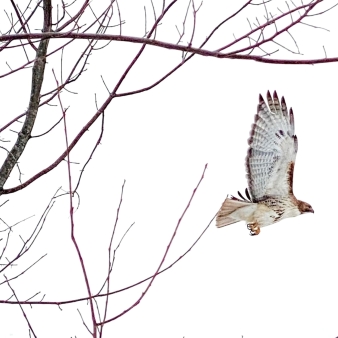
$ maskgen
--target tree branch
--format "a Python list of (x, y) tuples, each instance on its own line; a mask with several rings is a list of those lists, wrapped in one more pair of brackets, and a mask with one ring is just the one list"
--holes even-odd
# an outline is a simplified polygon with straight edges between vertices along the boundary
[[(37, 51), (32, 73), (32, 85), (29, 105), (23, 126), (21, 130), (18, 134), (17, 140), (7, 157), (0, 170), (0, 189), (1, 191), (10, 174), (24, 150), (31, 136), (31, 134), (38, 111), (41, 89), (44, 77), (44, 73), (45, 67), (47, 50), (49, 39), (41, 40)], [(51, 28), (51, 13), (52, 9), (51, 0), (44, 0), (44, 19), (43, 32), (48, 32)]]
[[(315, 64), (333, 62), (338, 62), (338, 57), (329, 58), (313, 59), (303, 60), (299, 59), (295, 60), (279, 59), (268, 59), (262, 56), (234, 54), (224, 53), (205, 49), (179, 45), (154, 39), (129, 36), (103, 34), (79, 33), (61, 33), (51, 32), (49, 33), (43, 33), (21, 34), (2, 36), (0, 36), (0, 41), (15, 40), (33, 38), (31, 39), (54, 38), (58, 39), (62, 38), (73, 39), (79, 39), (106, 40), (126, 42), (136, 43), (155, 46), (157, 47), (180, 51), (197, 54), (203, 56), (207, 56), (224, 59), (234, 59), (251, 60), (259, 62), (277, 64)], [(264, 42), (268, 42), (265, 39)]]

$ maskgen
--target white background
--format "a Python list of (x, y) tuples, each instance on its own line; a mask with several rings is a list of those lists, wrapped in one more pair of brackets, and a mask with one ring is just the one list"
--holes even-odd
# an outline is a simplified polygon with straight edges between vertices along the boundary
[[(188, 249), (214, 216), (227, 195), (246, 189), (244, 161), (249, 133), (256, 109), (259, 93), (276, 90), (294, 110), (299, 147), (294, 179), (295, 196), (313, 205), (315, 213), (290, 219), (262, 229), (260, 236), (250, 237), (244, 223), (238, 223), (218, 230), (213, 223), (192, 251), (176, 265), (157, 278), (141, 303), (125, 315), (105, 327), (105, 337), (261, 338), (282, 337), (333, 338), (338, 336), (337, 247), (336, 193), (337, 151), (337, 64), (305, 65), (278, 65), (196, 56), (161, 84), (145, 93), (115, 99), (105, 112), (105, 132), (102, 142), (85, 171), (79, 191), (81, 204), (75, 215), (75, 231), (88, 272), (93, 293), (98, 291), (106, 276), (108, 244), (115, 219), (122, 183), (126, 180), (123, 202), (114, 243), (114, 248), (130, 224), (135, 223), (118, 249), (112, 280), (112, 290), (127, 286), (149, 276), (156, 271), (175, 227), (207, 163), (206, 174), (180, 227), (164, 266), (168, 265)], [(47, 257), (11, 284), (22, 301), (41, 291), (45, 301), (62, 301), (86, 296), (85, 285), (77, 256), (70, 238), (69, 195), (58, 198), (34, 246), (15, 266), (4, 273), (9, 277), (16, 275), (45, 253)], [(62, 92), (63, 104), (70, 107), (67, 113), (70, 141), (95, 112), (94, 92), (98, 94), (98, 105), (108, 96), (100, 78), (101, 74), (111, 90), (141, 45), (113, 42), (107, 48), (94, 53), (80, 81), (68, 87), (78, 95)], [(10, 199), (1, 209), (1, 218), (11, 225), (31, 215), (36, 216), (14, 228), (13, 243), (6, 256), (12, 257), (20, 235), (28, 236), (57, 188), (68, 189), (66, 162), (62, 162), (55, 170), (14, 195), (2, 196), (0, 202)], [(84, 302), (61, 306), (25, 306), (25, 311), (38, 337), (89, 337), (77, 309), (90, 327), (89, 306)], [(327, 28), (330, 32), (301, 25), (292, 31), (303, 56), (294, 55), (281, 50), (272, 58), (324, 58), (323, 44), (329, 57), (337, 56), (337, 8), (331, 11), (306, 22)], [(145, 52), (118, 92), (137, 89), (151, 84), (180, 62), (181, 53), (147, 46)], [(62, 124), (57, 129), (43, 138), (31, 139), (20, 161), (24, 181), (53, 162), (66, 149)], [(24, 111), (28, 105), (31, 71), (25, 70), (1, 80), (1, 126)], [(199, 45), (215, 25), (239, 8), (242, 4), (206, 0), (198, 13), (195, 47)], [(252, 23), (258, 17), (263, 23), (264, 7), (252, 6), (217, 34), (207, 47), (212, 51), (248, 31), (247, 17)], [(151, 4), (138, 1), (120, 1), (124, 35), (142, 36), (144, 31), (144, 4), (151, 18)], [(1, 337), (28, 337), (28, 328), (18, 305), (0, 304)], [(71, 154), (72, 168), (73, 186), (101, 131), (99, 119)], [(177, 40), (176, 23), (180, 28), (187, 1), (176, 6), (158, 31), (158, 40), (173, 42)], [(147, 283), (111, 297), (108, 317), (115, 316), (136, 301)], [(44, 132), (61, 117), (60, 107), (44, 107), (39, 112), (33, 135)], [(49, 59), (43, 93), (55, 87), (52, 69), (60, 76), (60, 54)], [(82, 41), (64, 53), (64, 72), (71, 67), (86, 41)], [(1, 74), (8, 70), (6, 63), (22, 65), (23, 52), (19, 57), (7, 52), (1, 59)], [(286, 11), (286, 3), (273, 1), (267, 7), (275, 15), (278, 7)], [(18, 184), (17, 171), (13, 171), (5, 189)], [(1, 300), (10, 297), (10, 291), (5, 283), (0, 288)], [(292, 41), (286, 36), (280, 42), (295, 49)], [(2, 139), (13, 139), (13, 131), (2, 134)], [(330, 7), (335, 2), (325, 1), (318, 10)], [(51, 49), (60, 44), (61, 40), (50, 43)], [(159, 13), (162, 1), (154, 3)], [(269, 45), (268, 51), (276, 50), (277, 45)]]

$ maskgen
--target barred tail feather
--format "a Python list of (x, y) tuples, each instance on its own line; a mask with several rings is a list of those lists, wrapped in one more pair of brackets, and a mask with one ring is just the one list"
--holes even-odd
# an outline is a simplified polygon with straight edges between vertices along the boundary
[(220, 209), (217, 215), (216, 221), (216, 225), (218, 228), (238, 222), (242, 220), (244, 219), (238, 218), (238, 214), (234, 212), (239, 209), (247, 206), (252, 205), (252, 203), (243, 201), (231, 196), (232, 197), (227, 197)]

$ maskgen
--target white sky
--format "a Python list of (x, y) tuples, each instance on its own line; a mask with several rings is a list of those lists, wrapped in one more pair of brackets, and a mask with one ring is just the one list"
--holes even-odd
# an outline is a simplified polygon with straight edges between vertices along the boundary
[[(126, 179), (125, 191), (114, 246), (129, 226), (135, 222), (118, 251), (112, 279), (113, 290), (130, 285), (154, 273), (161, 260), (172, 233), (207, 163), (208, 168), (189, 210), (183, 220), (164, 266), (168, 265), (187, 250), (211, 220), (227, 195), (246, 189), (244, 161), (249, 133), (256, 109), (259, 93), (276, 90), (294, 110), (299, 147), (294, 182), (295, 196), (313, 205), (316, 214), (289, 219), (262, 229), (260, 236), (250, 237), (244, 223), (238, 223), (218, 230), (213, 223), (200, 241), (182, 261), (157, 278), (141, 303), (127, 314), (106, 326), (105, 337), (185, 338), (261, 338), (282, 337), (333, 338), (338, 336), (337, 248), (336, 187), (337, 64), (287, 66), (264, 64), (250, 61), (224, 60), (196, 56), (162, 84), (147, 92), (114, 100), (105, 113), (105, 132), (102, 142), (85, 172), (79, 192), (82, 203), (75, 214), (76, 234), (88, 272), (93, 292), (99, 291), (107, 271), (107, 250), (119, 200), (122, 182)], [(87, 296), (76, 253), (70, 239), (69, 198), (58, 198), (35, 244), (16, 266), (5, 272), (7, 277), (14, 276), (44, 254), (49, 254), (33, 268), (12, 283), (20, 299), (25, 300), (38, 291), (45, 295), (45, 301), (60, 301)], [(102, 103), (107, 95), (100, 74), (111, 90), (140, 47), (132, 44), (113, 42), (105, 49), (97, 51), (89, 61), (88, 71), (68, 89), (80, 93), (76, 96), (63, 91), (63, 106), (70, 106), (67, 114), (70, 140), (95, 112), (94, 92), (98, 94), (98, 104)], [(27, 236), (34, 227), (53, 194), (61, 186), (67, 191), (67, 169), (65, 161), (52, 172), (18, 193), (1, 197), (1, 203), (10, 198), (9, 202), (1, 208), (1, 218), (11, 225), (31, 215), (36, 216), (14, 228), (13, 245), (7, 255), (13, 254), (19, 235)], [(38, 337), (89, 337), (77, 311), (78, 307), (89, 326), (89, 306), (83, 302), (59, 308), (55, 306), (24, 307)], [(311, 23), (327, 28), (331, 32), (303, 26), (293, 31), (304, 58), (323, 58), (323, 44), (329, 57), (337, 56), (337, 8), (322, 16), (314, 17)], [(147, 46), (146, 51), (121, 88), (120, 92), (137, 89), (152, 83), (180, 61), (181, 53)], [(53, 162), (65, 148), (63, 129), (62, 125), (43, 138), (32, 139), (20, 161), (24, 181)], [(1, 126), (25, 110), (29, 100), (30, 69), (1, 80), (2, 111), (0, 121)], [(198, 15), (195, 47), (199, 44), (214, 26), (241, 5), (205, 0)], [(141, 1), (120, 1), (125, 35), (143, 36), (143, 4), (151, 14), (150, 3)], [(257, 15), (263, 21), (264, 9), (254, 6), (224, 28), (209, 45), (211, 50), (232, 40), (232, 33), (240, 37)], [(27, 326), (18, 306), (1, 304), (1, 337), (28, 337)], [(71, 154), (71, 161), (82, 163), (72, 165), (74, 184), (99, 135), (100, 125), (99, 119)], [(146, 283), (110, 298), (109, 316), (114, 316), (134, 303), (146, 287)], [(180, 25), (187, 1), (182, 1), (159, 29), (157, 39), (176, 43), (175, 23)], [(62, 116), (59, 107), (44, 107), (39, 113), (33, 136), (44, 132)], [(59, 74), (60, 55), (56, 55), (47, 64), (43, 93), (55, 86), (51, 68)], [(82, 41), (64, 54), (64, 73), (72, 63), (86, 42)], [(1, 74), (8, 69), (5, 62), (21, 64), (8, 53), (1, 57)], [(5, 188), (18, 185), (17, 170), (13, 172)], [(277, 14), (276, 7), (287, 8), (284, 2), (271, 1), (270, 12)], [(5, 284), (0, 286), (0, 299), (7, 299), (11, 293)], [(296, 58), (300, 56), (279, 52), (274, 57)], [(14, 134), (8, 130), (1, 138), (9, 139)], [(324, 1), (325, 8), (332, 6), (334, 1)], [(153, 1), (159, 10), (162, 2)], [(50, 49), (61, 42), (51, 42)], [(282, 40), (292, 47), (290, 40)]]

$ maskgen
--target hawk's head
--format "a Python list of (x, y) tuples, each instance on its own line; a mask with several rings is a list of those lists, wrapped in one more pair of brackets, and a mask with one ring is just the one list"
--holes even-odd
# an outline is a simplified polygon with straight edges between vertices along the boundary
[(301, 213), (301, 214), (306, 213), (314, 213), (314, 211), (310, 204), (307, 203), (302, 201), (298, 200), (298, 208)]

